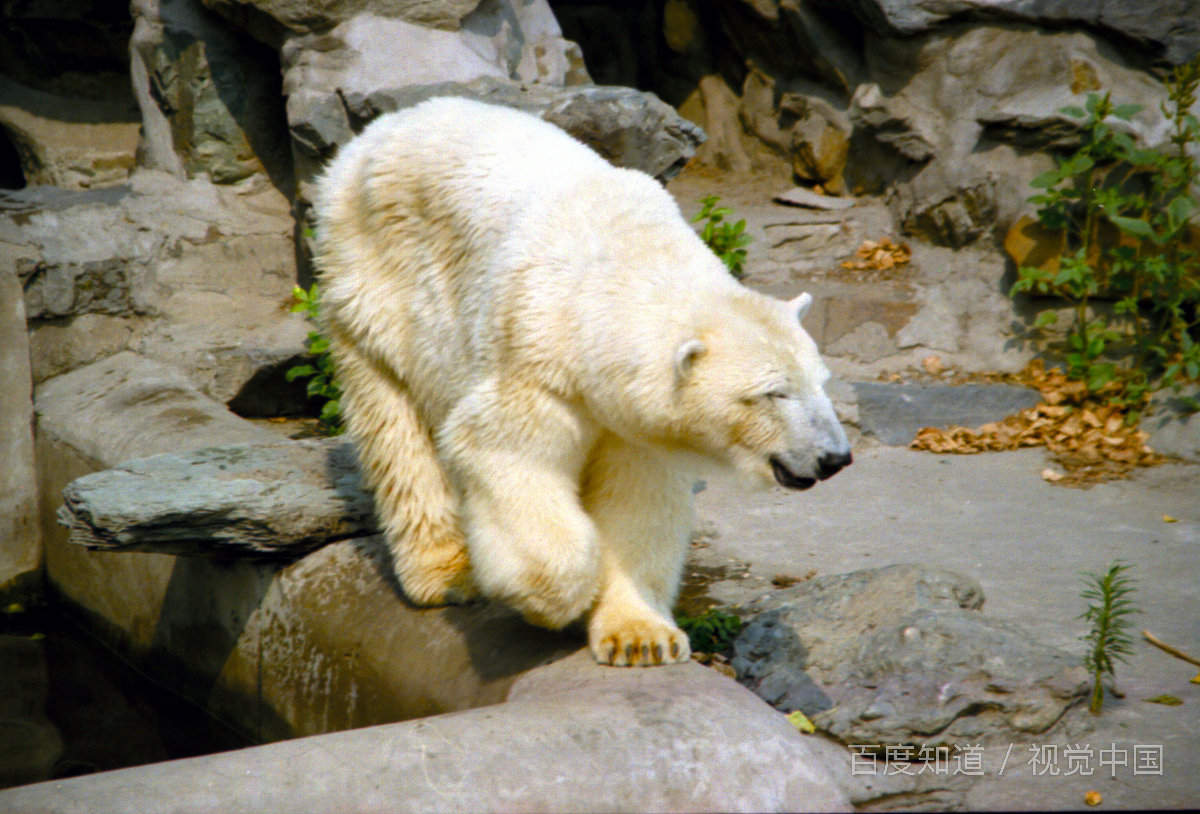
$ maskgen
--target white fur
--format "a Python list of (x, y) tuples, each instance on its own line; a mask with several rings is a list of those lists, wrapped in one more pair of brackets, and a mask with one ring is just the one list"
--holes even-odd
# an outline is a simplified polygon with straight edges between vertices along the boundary
[(812, 298), (782, 303), (739, 286), (684, 221), (671, 197), (643, 173), (615, 168), (553, 126), (516, 111), (458, 99), (437, 99), (375, 120), (330, 166), (315, 201), (323, 317), (345, 391), (343, 410), (375, 494), (399, 578), (408, 596), (420, 605), (463, 600), (476, 590), (511, 603), (537, 624), (558, 628), (586, 615), (591, 649), (600, 661), (618, 664), (687, 660), (688, 643), (671, 618), (692, 519), (690, 461), (703, 457), (736, 467), (757, 480), (772, 481), (772, 455), (800, 476), (817, 478), (820, 455), (848, 453), (846, 438), (821, 387), (828, 374), (798, 320)]

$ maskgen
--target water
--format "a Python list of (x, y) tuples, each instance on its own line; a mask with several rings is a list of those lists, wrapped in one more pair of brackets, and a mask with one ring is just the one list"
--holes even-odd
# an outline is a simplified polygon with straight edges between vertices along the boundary
[(0, 728), (21, 734), (22, 744), (0, 745), (0, 787), (87, 774), (245, 747), (253, 742), (208, 715), (204, 710), (141, 675), (63, 614), (51, 610), (15, 611), (11, 608), (0, 616)]

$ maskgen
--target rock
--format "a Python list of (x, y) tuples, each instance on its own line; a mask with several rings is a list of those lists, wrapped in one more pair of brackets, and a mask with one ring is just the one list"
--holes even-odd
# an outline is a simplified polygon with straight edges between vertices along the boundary
[(1170, 64), (1183, 64), (1200, 52), (1200, 3), (1195, 0), (1174, 0), (1168, 3), (1132, 4), (1111, 0), (1097, 3), (1083, 0), (942, 0), (853, 0), (845, 5), (862, 21), (880, 33), (908, 37), (965, 19), (994, 23), (1019, 22), (1054, 29), (1068, 27), (1091, 28), (1145, 45), (1157, 57)]
[(0, 76), (0, 125), (17, 150), (22, 177), (27, 184), (56, 186), (74, 189), (82, 189), (122, 183), (134, 168), (138, 141), (139, 122), (135, 109), (125, 100), (89, 99), (57, 95), (20, 85), (8, 78)]
[(45, 382), (36, 390), (35, 399), (39, 434), (51, 434), (92, 460), (116, 462), (160, 453), (188, 451), (225, 443), (277, 442), (280, 436), (240, 419), (197, 391), (185, 375), (177, 368), (126, 351)]
[(774, 197), (774, 202), (820, 210), (838, 210), (850, 208), (855, 205), (855, 200), (851, 198), (842, 198), (824, 195), (804, 187), (796, 187)]
[(540, 112), (541, 117), (559, 126), (589, 146), (616, 166), (637, 169), (661, 180), (669, 180), (683, 168), (705, 137), (702, 130), (677, 114), (674, 110), (653, 95), (622, 88), (592, 86), (566, 89)]
[(48, 690), (47, 668), (43, 642), (32, 640), (26, 636), (0, 635), (0, 708), (0, 789), (45, 780), (51, 777), (54, 766), (63, 753), (63, 741), (57, 729), (47, 718), (45, 712)]
[(276, 44), (285, 33), (300, 34), (322, 33), (359, 14), (368, 13), (391, 19), (396, 19), (433, 29), (458, 30), (463, 19), (480, 5), (480, 0), (308, 0), (201, 0), (203, 4), (268, 43)]
[(282, 190), (288, 193), (292, 184), (291, 154), (286, 135), (286, 118), (280, 87), (277, 56), (272, 49), (231, 28), (226, 21), (206, 10), (197, 0), (136, 0), (133, 7), (136, 24), (130, 44), (131, 72), (145, 127), (146, 166), (189, 177), (205, 174), (215, 183), (234, 183), (257, 173), (265, 173)]
[[(803, 672), (821, 685), (838, 684), (850, 677), (862, 635), (887, 626), (890, 619), (922, 610), (947, 608), (977, 611), (985, 604), (983, 590), (977, 581), (948, 570), (914, 565), (893, 565), (882, 568), (858, 570), (847, 574), (817, 577), (800, 584), (771, 593), (765, 602), (755, 607), (757, 618), (745, 626), (735, 645), (733, 663), (744, 683), (765, 680), (774, 668), (786, 673), (795, 672), (797, 656), (804, 658)], [(765, 654), (771, 658), (765, 662), (759, 659)]]
[(1161, 390), (1153, 396), (1149, 407), (1141, 421), (1141, 429), (1149, 433), (1148, 445), (1156, 452), (1181, 458), (1188, 461), (1200, 462), (1200, 414), (1196, 411), (1200, 403), (1200, 390), (1192, 388), (1190, 393), (1186, 388), (1179, 393), (1169, 390)]
[(1090, 693), (1089, 677), (1078, 656), (1037, 642), (1019, 627), (977, 614), (940, 610), (925, 610), (895, 618), (889, 627), (866, 637), (852, 676), (837, 690), (830, 693), (833, 706), (815, 717), (815, 724), (844, 743), (873, 744), (913, 744), (950, 747), (980, 739), (995, 739), (1042, 734), (1058, 723), (1069, 709), (1082, 705)]
[(1087, 675), (1076, 656), (1037, 643), (1017, 627), (976, 613), (984, 599), (977, 582), (944, 570), (898, 565), (815, 579), (773, 595), (735, 641), (733, 663), (740, 681), (783, 712), (800, 709), (822, 729), (843, 742), (879, 746), (900, 744), (949, 745), (955, 740), (1044, 732), (1087, 695)]
[[(614, 670), (596, 666), (584, 653), (529, 672), (515, 682), (505, 704), (476, 710), (286, 742), (210, 756), (37, 785), (0, 793), (0, 805), (12, 810), (66, 811), (84, 794), (90, 811), (211, 811), (244, 808), (296, 811), (370, 811), (388, 808), (403, 799), (405, 807), (453, 812), (620, 810), (821, 811), (850, 810), (850, 804), (813, 747), (782, 718), (736, 684), (699, 665), (687, 664), (647, 670)], [(211, 794), (212, 777), (222, 777), (220, 796)]]
[(64, 320), (36, 320), (29, 325), (28, 334), (33, 382), (39, 384), (48, 379), (129, 348), (136, 332), (130, 321), (123, 318), (98, 314), (83, 314)]
[(1095, 34), (1073, 31), (1050, 32), (958, 25), (904, 41), (869, 35), (865, 49), (873, 82), (858, 86), (849, 114), (856, 127), (847, 166), (847, 183), (858, 193), (877, 191), (892, 184), (891, 204), (894, 216), (905, 232), (940, 245), (961, 247), (991, 232), (997, 225), (1004, 231), (1027, 209), (1031, 178), (1052, 165), (1047, 155), (1028, 155), (1031, 148), (1071, 146), (1079, 137), (1073, 122), (1057, 112), (1062, 106), (1081, 106), (1088, 93), (1103, 89), (1117, 102), (1134, 101), (1145, 106), (1125, 128), (1147, 146), (1163, 145), (1166, 127), (1158, 104), (1166, 97), (1162, 83), (1124, 59)]
[(71, 528), (71, 543), (104, 550), (141, 551), (219, 557), (280, 555), (299, 556), (334, 540), (375, 533), (374, 503), (359, 481), (356, 454), (352, 445), (344, 440), (294, 441), (207, 448), (191, 453), (162, 455), (130, 461), (74, 481), (63, 491), (64, 505), (59, 511), (60, 522)]
[[(519, 86), (506, 80), (484, 77), (467, 83), (449, 82), (377, 91), (366, 95), (350, 93), (343, 94), (345, 122), (353, 120), (367, 121), (382, 113), (410, 107), (435, 96), (461, 96), (525, 110), (555, 124), (593, 148), (616, 166), (635, 168), (660, 178), (672, 178), (694, 153), (704, 138), (703, 132), (652, 95), (621, 87), (579, 86), (560, 88), (543, 85)], [(296, 138), (316, 155), (326, 155), (353, 135), (348, 125), (328, 126), (331, 107), (319, 109), (312, 125), (304, 128)]]
[(853, 386), (858, 400), (858, 411), (862, 430), (878, 438), (882, 443), (895, 446), (908, 445), (924, 427), (963, 426), (973, 428), (1002, 419), (1040, 403), (1041, 395), (1036, 389), (996, 384), (941, 385), (855, 382)]
[(347, 17), (325, 33), (287, 35), (280, 51), (288, 117), (302, 201), (310, 199), (309, 185), (337, 146), (347, 141), (367, 123), (355, 102), (380, 91), (404, 93), (408, 88), (446, 83), (467, 83), (484, 77), (528, 85), (576, 85), (590, 82), (578, 46), (564, 39), (546, 0), (519, 3), (514, 0), (486, 0), (464, 17), (456, 31), (428, 27), (366, 11)]
[(34, 451), (31, 368), (24, 305), (19, 278), (11, 269), (0, 269), (0, 381), (5, 382), (0, 397), (0, 449), (4, 450), (5, 463), (0, 469), (0, 608), (12, 602), (28, 603), (38, 593), (41, 580), (41, 543), (38, 522), (38, 494)]
[[(260, 371), (272, 369), (301, 353), (309, 326), (301, 315), (286, 312), (297, 273), (292, 235), (294, 224), (287, 199), (265, 181), (251, 179), (239, 185), (219, 187), (202, 178), (186, 182), (160, 172), (141, 171), (122, 186), (79, 192), (39, 186), (0, 194), (0, 257), (15, 266), (24, 284), (34, 376), (39, 381), (128, 347), (181, 366), (203, 392), (225, 403), (236, 397)], [(293, 403), (279, 405), (285, 413), (303, 407), (304, 394), (286, 390)]]
[[(426, 28), (403, 21), (364, 14), (350, 18), (325, 34), (290, 38), (282, 51), (290, 128), (295, 145), (302, 198), (308, 199), (310, 182), (328, 157), (379, 113), (404, 108), (437, 95), (462, 95), (535, 112), (571, 132), (618, 165), (634, 167), (663, 178), (671, 177), (694, 153), (704, 134), (652, 95), (625, 88), (592, 87), (577, 46), (564, 39), (547, 5), (540, 0), (522, 6), (505, 0), (488, 0), (464, 18), (458, 32)], [(404, 55), (419, 51), (424, 57), (415, 62)]]
[(4, 7), (0, 39), (0, 130), (9, 149), (3, 159), (4, 187), (19, 188), (25, 184), (56, 184), (72, 188), (89, 188), (123, 181), (135, 164), (139, 115), (130, 87), (126, 54), (132, 23), (124, 3), (33, 3), (15, 3)]

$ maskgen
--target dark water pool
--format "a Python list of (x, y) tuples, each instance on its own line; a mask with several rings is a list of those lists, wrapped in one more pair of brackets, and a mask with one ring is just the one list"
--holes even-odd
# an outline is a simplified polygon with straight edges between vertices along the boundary
[[(31, 746), (14, 755), (0, 745), (0, 787), (73, 776), (222, 751), (253, 745), (250, 740), (216, 720), (194, 704), (141, 675), (67, 617), (50, 609), (27, 610), (10, 608), (0, 615), (0, 730), (7, 724), (25, 735), (34, 732), (33, 745), (52, 753), (28, 766)], [(62, 748), (53, 744), (55, 729)]]

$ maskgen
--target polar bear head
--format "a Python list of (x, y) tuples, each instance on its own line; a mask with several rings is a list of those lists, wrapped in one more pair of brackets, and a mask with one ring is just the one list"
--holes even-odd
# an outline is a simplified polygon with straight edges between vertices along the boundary
[(729, 464), (753, 480), (776, 483), (791, 489), (806, 489), (836, 473), (852, 461), (848, 440), (823, 386), (830, 376), (813, 341), (799, 323), (813, 300), (807, 292), (787, 303), (748, 292), (734, 299), (718, 318), (676, 346), (674, 360), (678, 403), (682, 409), (681, 424), (687, 446)]

